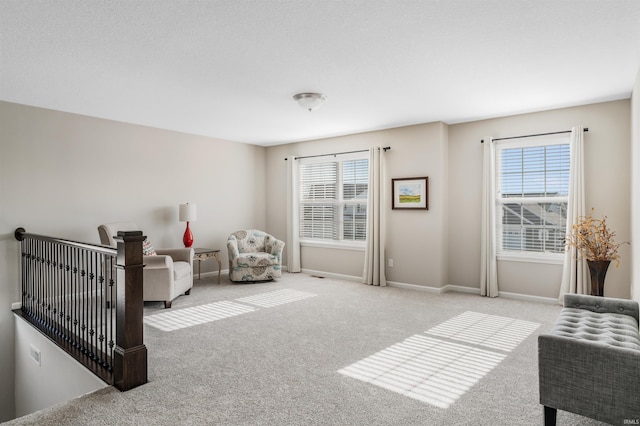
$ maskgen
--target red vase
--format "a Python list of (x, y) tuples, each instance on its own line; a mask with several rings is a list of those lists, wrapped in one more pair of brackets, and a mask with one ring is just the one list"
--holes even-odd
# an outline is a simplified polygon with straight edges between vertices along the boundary
[(183, 238), (183, 242), (186, 248), (188, 248), (192, 247), (194, 239), (191, 231), (189, 226), (189, 222), (186, 222), (186, 229)]

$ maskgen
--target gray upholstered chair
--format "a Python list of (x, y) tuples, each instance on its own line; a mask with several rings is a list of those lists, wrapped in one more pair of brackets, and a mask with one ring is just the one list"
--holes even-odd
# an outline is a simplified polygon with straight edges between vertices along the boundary
[(538, 339), (539, 388), (540, 403), (544, 406), (545, 425), (555, 425), (557, 409), (563, 410), (612, 424), (627, 424), (640, 420), (640, 358), (639, 309), (637, 301), (571, 294), (566, 294), (564, 301), (565, 305), (553, 329), (547, 334), (541, 334)]
[(229, 262), (229, 276), (231, 281), (240, 282), (245, 282), (273, 280), (275, 278), (281, 277), (281, 270), (282, 254), (285, 243), (269, 234), (258, 230), (248, 229), (250, 230), (242, 230), (232, 233), (228, 238), (227, 243)]
[[(144, 264), (143, 275), (143, 301), (163, 301), (166, 308), (170, 308), (173, 300), (181, 294), (189, 294), (193, 284), (193, 264), (194, 250), (190, 248), (162, 249), (154, 249), (147, 240), (143, 245), (143, 260)], [(117, 235), (117, 231), (131, 231), (140, 230), (133, 222), (117, 222), (104, 224), (98, 227), (101, 244), (116, 247), (116, 243), (113, 237)]]

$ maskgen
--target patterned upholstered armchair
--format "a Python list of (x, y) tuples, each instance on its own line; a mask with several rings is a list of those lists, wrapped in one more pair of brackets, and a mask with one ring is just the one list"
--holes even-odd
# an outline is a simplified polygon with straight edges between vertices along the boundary
[(231, 281), (239, 282), (272, 280), (281, 276), (281, 272), (282, 254), (285, 243), (262, 231), (249, 229), (251, 230), (242, 230), (232, 233), (228, 238), (227, 243), (229, 262), (229, 276)]

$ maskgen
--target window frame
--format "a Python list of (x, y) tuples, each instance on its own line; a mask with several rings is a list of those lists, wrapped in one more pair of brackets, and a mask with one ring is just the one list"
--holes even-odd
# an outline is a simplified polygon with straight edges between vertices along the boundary
[(558, 264), (563, 264), (566, 249), (559, 253), (547, 252), (521, 251), (503, 250), (503, 205), (510, 203), (514, 204), (563, 203), (568, 203), (569, 195), (563, 196), (517, 197), (501, 198), (501, 152), (505, 150), (560, 145), (565, 145), (569, 147), (569, 161), (571, 157), (570, 144), (570, 134), (557, 135), (528, 138), (524, 139), (495, 141), (495, 185), (496, 191), (494, 200), (496, 204), (496, 256), (498, 260), (506, 260), (535, 263)]
[[(297, 195), (299, 207), (298, 215), (299, 221), (299, 237), (301, 246), (311, 247), (332, 248), (336, 248), (354, 250), (365, 250), (366, 246), (366, 228), (365, 230), (365, 240), (344, 240), (344, 206), (351, 205), (368, 204), (369, 191), (367, 187), (367, 198), (362, 201), (345, 200), (344, 195), (343, 174), (344, 162), (356, 160), (367, 160), (367, 179), (370, 171), (369, 156), (369, 151), (364, 151), (360, 152), (343, 154), (335, 154), (332, 159), (326, 156), (310, 157), (297, 159), (297, 171), (299, 191)], [(322, 163), (337, 163), (336, 173), (337, 197), (333, 203), (337, 209), (337, 233), (338, 239), (318, 238), (304, 237), (301, 231), (304, 225), (304, 221), (302, 216), (303, 206), (314, 203), (302, 198), (302, 174), (301, 169), (303, 165), (312, 164), (320, 164)], [(326, 204), (326, 200), (322, 200), (317, 204)]]

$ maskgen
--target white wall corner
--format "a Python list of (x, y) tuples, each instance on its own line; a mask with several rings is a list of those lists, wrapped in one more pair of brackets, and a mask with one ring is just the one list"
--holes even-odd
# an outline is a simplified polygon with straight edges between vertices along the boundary
[[(631, 139), (630, 143), (631, 159), (631, 225), (631, 238), (632, 244), (640, 243), (640, 219), (636, 219), (640, 216), (640, 70), (639, 68), (636, 78), (631, 97)], [(640, 250), (635, 250), (633, 245), (631, 247), (631, 255), (632, 261), (630, 275), (630, 294), (632, 299), (640, 302)]]

